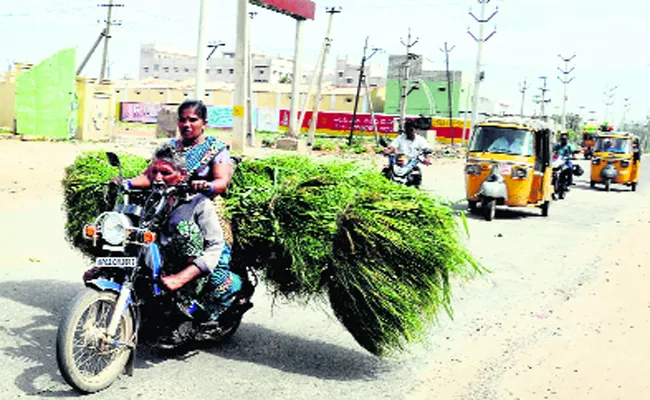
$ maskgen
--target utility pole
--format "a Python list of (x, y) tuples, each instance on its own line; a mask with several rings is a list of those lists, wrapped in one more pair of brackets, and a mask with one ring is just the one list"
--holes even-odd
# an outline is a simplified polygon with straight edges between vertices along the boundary
[(253, 72), (254, 70), (251, 46), (251, 27), (253, 18), (257, 15), (257, 12), (249, 12), (250, 22), (246, 27), (247, 31), (246, 56), (249, 65), (247, 88), (247, 102), (246, 106), (247, 112), (247, 145), (251, 147), (255, 147), (255, 124), (253, 112)]
[[(604, 93), (605, 97), (605, 99), (604, 103), (606, 107), (605, 110), (604, 122), (609, 122), (607, 121), (609, 114), (609, 109), (614, 103), (614, 99), (615, 95), (614, 93), (618, 86), (615, 86), (615, 87), (607, 89)], [(613, 124), (613, 120), (611, 124), (612, 126)]]
[(632, 98), (628, 97), (624, 99), (623, 112), (621, 121), (619, 125), (621, 126), (621, 129), (623, 129), (623, 125), (626, 121), (627, 112), (628, 112), (630, 108), (630, 105), (629, 100)]
[(250, 24), (249, 15), (250, 5), (249, 0), (238, 0), (237, 13), (237, 30), (235, 54), (235, 83), (233, 95), (233, 120), (232, 143), (232, 150), (242, 152), (245, 150), (247, 127), (247, 116), (246, 112), (251, 110), (246, 110), (247, 102), (246, 100), (248, 91), (247, 87), (249, 82), (250, 66), (246, 53), (249, 31), (248, 25)]
[[(327, 59), (331, 46), (332, 39), (331, 34), (334, 16), (336, 14), (341, 13), (341, 7), (331, 7), (326, 9), (329, 16), (328, 25), (324, 42), (321, 62), (316, 73), (317, 77), (317, 86), (312, 117), (310, 124), (310, 129), (308, 137), (307, 146), (312, 147), (315, 139), (315, 131), (317, 126), (318, 116), (322, 94), (322, 87)], [(305, 112), (303, 108), (303, 115)]]
[(195, 95), (195, 100), (203, 100), (205, 92), (205, 84), (207, 61), (206, 53), (207, 45), (207, 35), (206, 31), (207, 27), (207, 18), (209, 10), (209, 6), (210, 0), (200, 0), (199, 27), (198, 31), (197, 54), (196, 68)]
[(206, 60), (209, 60), (211, 57), (219, 47), (224, 46), (225, 46), (225, 43), (221, 41), (217, 42), (210, 42), (207, 47), (210, 49), (212, 49)]
[(444, 49), (445, 50), (441, 49), (445, 54), (446, 73), (447, 79), (448, 108), (449, 124), (451, 139), (451, 145), (453, 148), (454, 144), (453, 118), (452, 90), (452, 80), (450, 71), (449, 66), (449, 54), (455, 47), (455, 45), (448, 49), (448, 44), (446, 41), (444, 44)]
[(558, 69), (564, 76), (564, 78), (557, 77), (563, 83), (564, 87), (564, 92), (562, 108), (562, 117), (561, 128), (562, 132), (566, 132), (566, 113), (567, 91), (567, 87), (570, 82), (575, 78), (573, 77), (567, 80), (568, 75), (576, 68), (572, 66), (569, 71), (569, 62), (577, 56), (575, 54), (569, 58), (565, 58), (560, 55), (558, 55), (565, 63), (565, 68), (564, 70), (558, 67)]
[(110, 27), (114, 24), (112, 20), (112, 11), (113, 7), (119, 7), (124, 5), (118, 5), (114, 4), (114, 0), (109, 0), (109, 4), (100, 4), (99, 6), (103, 7), (107, 7), (107, 15), (106, 26), (104, 30), (104, 48), (101, 68), (99, 81), (100, 83), (104, 80), (107, 67), (108, 55), (108, 44), (110, 37)]
[(359, 69), (359, 75), (356, 95), (351, 124), (349, 137), (348, 141), (348, 145), (352, 146), (352, 142), (355, 128), (357, 112), (361, 88), (362, 83), (365, 78), (365, 68), (366, 62), (372, 58), (380, 49), (378, 48), (373, 48), (370, 56), (367, 56), (368, 45), (369, 37), (366, 37), (361, 65)]
[[(371, 117), (372, 124), (375, 141), (376, 145), (379, 145), (379, 139), (378, 130), (376, 122), (374, 110), (374, 106), (372, 100), (371, 94), (368, 82), (368, 80), (364, 78), (364, 81), (366, 93), (366, 97), (368, 101), (368, 105)], [(364, 77), (367, 77), (367, 72), (364, 70)]]
[(550, 89), (547, 89), (547, 77), (545, 76), (541, 76), (540, 79), (542, 79), (544, 83), (543, 82), (543, 87), (539, 88), (542, 94), (541, 95), (541, 101), (540, 99), (541, 107), (541, 118), (545, 121), (547, 121), (547, 119), (545, 111), (545, 105), (551, 101), (550, 99), (546, 99), (546, 92), (550, 91)]
[(524, 115), (525, 95), (525, 94), (528, 89), (529, 89), (529, 85), (528, 85), (526, 80), (524, 80), (523, 84), (520, 84), (520, 88), (519, 90), (522, 94), (521, 104), (520, 115), (522, 118)]
[(405, 118), (407, 106), (407, 99), (409, 91), (410, 81), (410, 64), (411, 60), (416, 58), (415, 54), (411, 54), (411, 49), (414, 45), (418, 43), (419, 39), (420, 38), (416, 38), (414, 42), (411, 42), (411, 29), (409, 26), (407, 40), (406, 44), (401, 38), (400, 41), (406, 48), (406, 60), (404, 66), (404, 75), (401, 87), (400, 112), (399, 130), (403, 132), (404, 128)]
[(107, 33), (106, 34), (106, 29), (104, 28), (98, 37), (96, 41), (89, 52), (84, 59), (78, 68), (75, 75), (79, 76), (88, 62), (92, 55), (95, 51), (102, 40), (106, 37)]
[(477, 49), (476, 68), (475, 72), (474, 93), (472, 111), (472, 115), (470, 135), (477, 121), (478, 113), (480, 81), (481, 83), (483, 76), (481, 69), (483, 44), (489, 40), (496, 32), (496, 28), (488, 36), (484, 38), (484, 25), (492, 19), (498, 12), (498, 6), (496, 9), (488, 18), (485, 17), (487, 4), (491, 0), (477, 0), (481, 5), (480, 19), (475, 16), (470, 9), (469, 13), (479, 24), (479, 37), (474, 36), (468, 28), (468, 32), (478, 44)]

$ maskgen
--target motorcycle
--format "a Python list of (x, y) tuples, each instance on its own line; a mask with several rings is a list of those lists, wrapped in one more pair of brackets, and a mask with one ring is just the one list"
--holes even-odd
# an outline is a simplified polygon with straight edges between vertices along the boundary
[(214, 322), (197, 307), (187, 309), (181, 306), (177, 294), (166, 289), (160, 280), (163, 261), (156, 239), (167, 214), (167, 207), (189, 191), (189, 186), (181, 184), (169, 188), (164, 185), (155, 185), (150, 191), (130, 189), (124, 185), (119, 158), (113, 153), (107, 153), (110, 164), (118, 168), (119, 176), (113, 209), (100, 214), (93, 223), (84, 226), (84, 237), (93, 243), (93, 252), (96, 257), (94, 271), (85, 284), (86, 288), (74, 299), (65, 312), (57, 331), (56, 352), (57, 362), (63, 378), (76, 390), (82, 393), (93, 393), (109, 387), (125, 371), (130, 377), (134, 373), (136, 347), (140, 338), (150, 332), (154, 340), (161, 332), (169, 332), (182, 339), (182, 345), (197, 341), (220, 341), (232, 336), (239, 327), (244, 313), (252, 307), (251, 298), (258, 282), (251, 270), (235, 271), (242, 279), (242, 289), (235, 293), (230, 303)]
[[(388, 159), (388, 166), (382, 169), (382, 173), (388, 180), (408, 186), (420, 187), (422, 180), (422, 173), (419, 165), (424, 163), (425, 157), (433, 152), (428, 149), (421, 152), (415, 157), (411, 159), (405, 154), (384, 154)], [(388, 143), (382, 137), (379, 142), (384, 148), (388, 147)]]
[(553, 200), (564, 199), (569, 189), (569, 181), (571, 175), (580, 176), (584, 173), (583, 169), (578, 165), (572, 165), (570, 162), (570, 158), (566, 157), (561, 157), (557, 155), (553, 156), (552, 168), (552, 185), (554, 189), (552, 196)]

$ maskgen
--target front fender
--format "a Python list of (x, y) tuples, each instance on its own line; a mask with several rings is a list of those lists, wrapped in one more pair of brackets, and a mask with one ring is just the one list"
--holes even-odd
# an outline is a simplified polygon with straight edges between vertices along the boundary
[(480, 192), (483, 197), (493, 198), (498, 199), (500, 198), (508, 200), (508, 191), (505, 182), (501, 181), (502, 182), (496, 181), (492, 182), (484, 181), (480, 187)]
[(122, 286), (116, 282), (101, 278), (98, 278), (85, 282), (86, 286), (101, 291), (110, 291), (115, 293), (119, 295), (122, 288)]
[(615, 167), (611, 165), (607, 165), (601, 170), (600, 174), (601, 178), (608, 179), (613, 179), (617, 178), (619, 173)]

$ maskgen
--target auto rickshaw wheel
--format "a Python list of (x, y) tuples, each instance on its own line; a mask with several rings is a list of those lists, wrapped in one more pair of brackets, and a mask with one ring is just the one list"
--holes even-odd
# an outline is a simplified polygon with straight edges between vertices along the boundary
[(482, 206), (485, 218), (488, 221), (492, 221), (495, 215), (496, 211), (496, 199), (492, 199), (486, 200), (488, 199), (484, 200), (483, 201)]
[(475, 213), (477, 209), (477, 201), (468, 200), (468, 209), (471, 211), (469, 212)]
[(611, 192), (610, 191), (611, 180), (609, 179), (608, 178), (605, 182), (605, 189), (607, 192)]
[(595, 181), (590, 181), (590, 187), (593, 188), (595, 187), (596, 183)]
[(631, 191), (634, 192), (636, 191), (637, 184), (636, 182), (632, 182), (631, 185)]
[(549, 213), (550, 203), (550, 201), (546, 201), (542, 204), (541, 208), (542, 212), (542, 216), (547, 217), (548, 217)]

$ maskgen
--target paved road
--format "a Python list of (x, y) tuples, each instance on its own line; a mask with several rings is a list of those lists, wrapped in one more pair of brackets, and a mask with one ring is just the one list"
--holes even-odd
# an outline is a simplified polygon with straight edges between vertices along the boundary
[[(516, 398), (515, 389), (525, 377), (517, 376), (521, 353), (560, 331), (563, 322), (549, 323), (555, 313), (587, 295), (583, 289), (606, 271), (601, 251), (625, 239), (625, 233), (649, 223), (650, 172), (646, 158), (638, 192), (630, 193), (627, 188), (609, 193), (590, 189), (582, 178), (563, 201), (553, 202), (548, 219), (539, 216), (539, 209), (528, 212), (500, 211), (492, 223), (470, 217), (469, 248), (493, 273), (471, 282), (457, 282), (454, 302), (455, 320), (442, 316), (439, 326), (432, 328), (429, 343), (412, 346), (409, 352), (388, 360), (379, 360), (363, 351), (328, 311), (327, 304), (271, 304), (271, 299), (262, 289), (254, 296), (255, 308), (246, 315), (244, 323), (231, 342), (176, 358), (162, 358), (147, 349), (141, 349), (134, 377), (122, 377), (110, 389), (90, 397), (100, 399), (138, 399), (183, 396), (187, 398), (290, 399), (338, 399), (465, 398), (486, 399)], [(59, 182), (64, 166), (70, 163), (76, 154), (87, 147), (59, 144), (0, 141), (0, 244), (0, 399), (26, 397), (75, 397), (59, 375), (54, 355), (55, 327), (66, 304), (81, 289), (80, 275), (85, 268), (82, 259), (66, 245), (61, 235), (64, 219), (60, 209)], [(445, 161), (426, 169), (425, 186), (439, 195), (458, 200), (465, 194), (461, 162)], [(514, 383), (504, 389), (504, 381)], [(524, 395), (520, 398), (545, 398)], [(643, 214), (628, 211), (643, 210)]]

